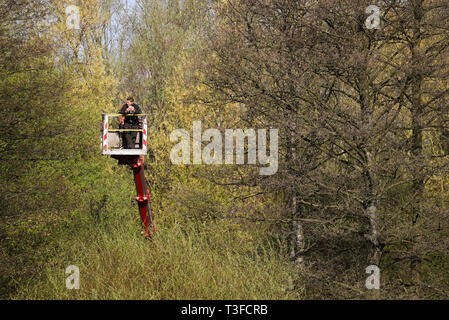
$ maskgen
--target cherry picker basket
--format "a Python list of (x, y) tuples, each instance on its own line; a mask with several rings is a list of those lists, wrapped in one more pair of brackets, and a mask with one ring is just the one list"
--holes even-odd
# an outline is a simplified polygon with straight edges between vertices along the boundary
[[(102, 117), (103, 121), (102, 132), (102, 151), (103, 155), (147, 155), (147, 137), (148, 133), (147, 130), (148, 126), (146, 114), (103, 114)], [(137, 132), (135, 148), (127, 149), (123, 149), (123, 135), (128, 132)], [(139, 124), (137, 129), (123, 129), (120, 125), (124, 117), (138, 117), (138, 122)]]

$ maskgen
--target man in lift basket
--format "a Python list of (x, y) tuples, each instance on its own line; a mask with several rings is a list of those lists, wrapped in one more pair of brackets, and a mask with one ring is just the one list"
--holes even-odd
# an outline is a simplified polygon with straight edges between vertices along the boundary
[[(139, 130), (139, 116), (126, 116), (132, 114), (142, 114), (142, 110), (138, 105), (134, 103), (134, 97), (127, 97), (127, 103), (122, 105), (121, 109), (120, 109), (119, 113), (125, 115), (124, 120), (121, 120), (121, 129), (126, 129)], [(130, 132), (123, 132), (123, 149), (135, 149), (136, 139), (137, 135), (137, 131)]]

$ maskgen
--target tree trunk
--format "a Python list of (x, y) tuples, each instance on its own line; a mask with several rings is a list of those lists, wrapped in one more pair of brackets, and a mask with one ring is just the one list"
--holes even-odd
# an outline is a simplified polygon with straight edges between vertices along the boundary
[(304, 261), (303, 257), (304, 245), (304, 239), (302, 223), (299, 219), (301, 218), (301, 211), (298, 205), (297, 200), (297, 195), (293, 189), (293, 195), (291, 198), (292, 211), (291, 215), (292, 217), (291, 246), (291, 253), (290, 255), (292, 259), (298, 267), (301, 267)]
[[(290, 214), (292, 222), (291, 225), (290, 248), (290, 257), (294, 262), (298, 268), (301, 268), (304, 261), (303, 257), (304, 245), (304, 239), (303, 228), (302, 224), (300, 220), (302, 216), (300, 207), (298, 201), (298, 194), (296, 188), (297, 188), (296, 184), (291, 186), (289, 201), (289, 204), (288, 204), (291, 209), (291, 214)], [(293, 121), (291, 132), (287, 135), (288, 139), (287, 144), (288, 148), (290, 151), (290, 155), (287, 155), (287, 159), (289, 164), (295, 166), (297, 157), (296, 154), (295, 135), (296, 129), (296, 125)]]
[(381, 257), (382, 251), (379, 239), (380, 230), (380, 226), (376, 203), (375, 200), (368, 205), (366, 209), (366, 214), (369, 218), (370, 223), (371, 231), (368, 237), (373, 247), (372, 256), (371, 254), (370, 263), (373, 265), (379, 266)]
[(412, 158), (411, 160), (416, 163), (412, 188), (412, 195), (414, 200), (411, 205), (412, 209), (412, 224), (415, 224), (421, 213), (420, 207), (424, 189), (424, 177), (421, 169), (423, 164), (421, 159), (423, 146), (423, 133), (424, 123), (423, 118), (425, 110), (424, 111), (422, 96), (422, 88), (424, 76), (422, 67), (426, 56), (422, 48), (422, 35), (421, 26), (424, 15), (423, 3), (421, 0), (413, 2), (413, 28), (412, 37), (409, 43), (411, 54), (411, 79), (410, 83), (411, 95), (411, 106), (410, 110), (412, 118), (412, 134), (410, 140), (410, 151)]

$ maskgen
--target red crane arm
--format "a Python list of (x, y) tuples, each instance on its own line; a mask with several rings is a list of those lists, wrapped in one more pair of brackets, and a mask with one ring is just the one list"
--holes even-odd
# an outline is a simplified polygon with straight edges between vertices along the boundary
[(137, 193), (136, 201), (137, 201), (139, 207), (139, 211), (144, 230), (145, 236), (151, 239), (152, 234), (156, 232), (155, 227), (153, 220), (150, 203), (150, 191), (147, 187), (145, 175), (143, 165), (143, 156), (120, 156), (116, 155), (112, 157), (118, 160), (120, 165), (129, 165), (132, 167)]

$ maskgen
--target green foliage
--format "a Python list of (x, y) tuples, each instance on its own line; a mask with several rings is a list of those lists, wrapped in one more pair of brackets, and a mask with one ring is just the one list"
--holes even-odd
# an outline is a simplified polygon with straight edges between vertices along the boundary
[[(138, 1), (138, 7), (125, 12), (123, 1), (79, 1), (82, 30), (67, 30), (64, 1), (0, 1), (0, 102), (4, 110), (0, 122), (0, 298), (13, 299), (222, 299), (447, 298), (449, 285), (447, 249), (449, 236), (447, 155), (443, 149), (447, 111), (447, 79), (433, 65), (446, 48), (447, 34), (431, 37), (409, 52), (396, 43), (375, 47), (384, 40), (361, 30), (354, 36), (351, 23), (341, 24), (340, 18), (352, 22), (365, 1), (340, 1), (341, 10), (326, 11), (333, 1), (321, 1), (317, 7), (310, 1), (235, 1), (231, 7), (228, 1), (175, 1)], [(175, 166), (170, 163), (171, 131), (180, 128), (190, 131), (194, 120), (201, 120), (204, 128), (229, 129), (275, 125), (281, 132), (279, 173), (272, 177), (260, 177), (252, 166)], [(101, 112), (115, 112), (126, 95), (133, 95), (149, 116), (149, 154), (145, 159), (145, 170), (151, 189), (151, 203), (158, 232), (152, 241), (143, 239), (131, 169), (100, 154)], [(382, 290), (376, 295), (367, 291), (364, 284), (374, 245), (382, 249), (381, 272)], [(292, 262), (290, 237), (298, 225), (303, 228), (304, 244), (300, 268)], [(367, 203), (375, 198), (380, 222), (377, 242), (369, 239), (372, 224), (366, 215)], [(67, 290), (65, 268), (77, 264), (81, 273), (81, 290)], [(419, 73), (427, 71), (416, 63), (421, 61), (439, 80), (431, 89), (419, 91)], [(411, 77), (403, 91), (394, 80), (398, 76)], [(392, 18), (397, 27), (384, 32), (393, 39), (402, 25)], [(425, 47), (436, 54), (418, 60)], [(421, 134), (418, 120), (425, 119), (428, 130)], [(412, 11), (390, 11), (394, 14), (403, 14), (408, 22)], [(393, 63), (374, 62), (382, 56)], [(334, 56), (340, 48), (345, 58)], [(329, 18), (325, 25), (320, 17), (325, 14)]]

